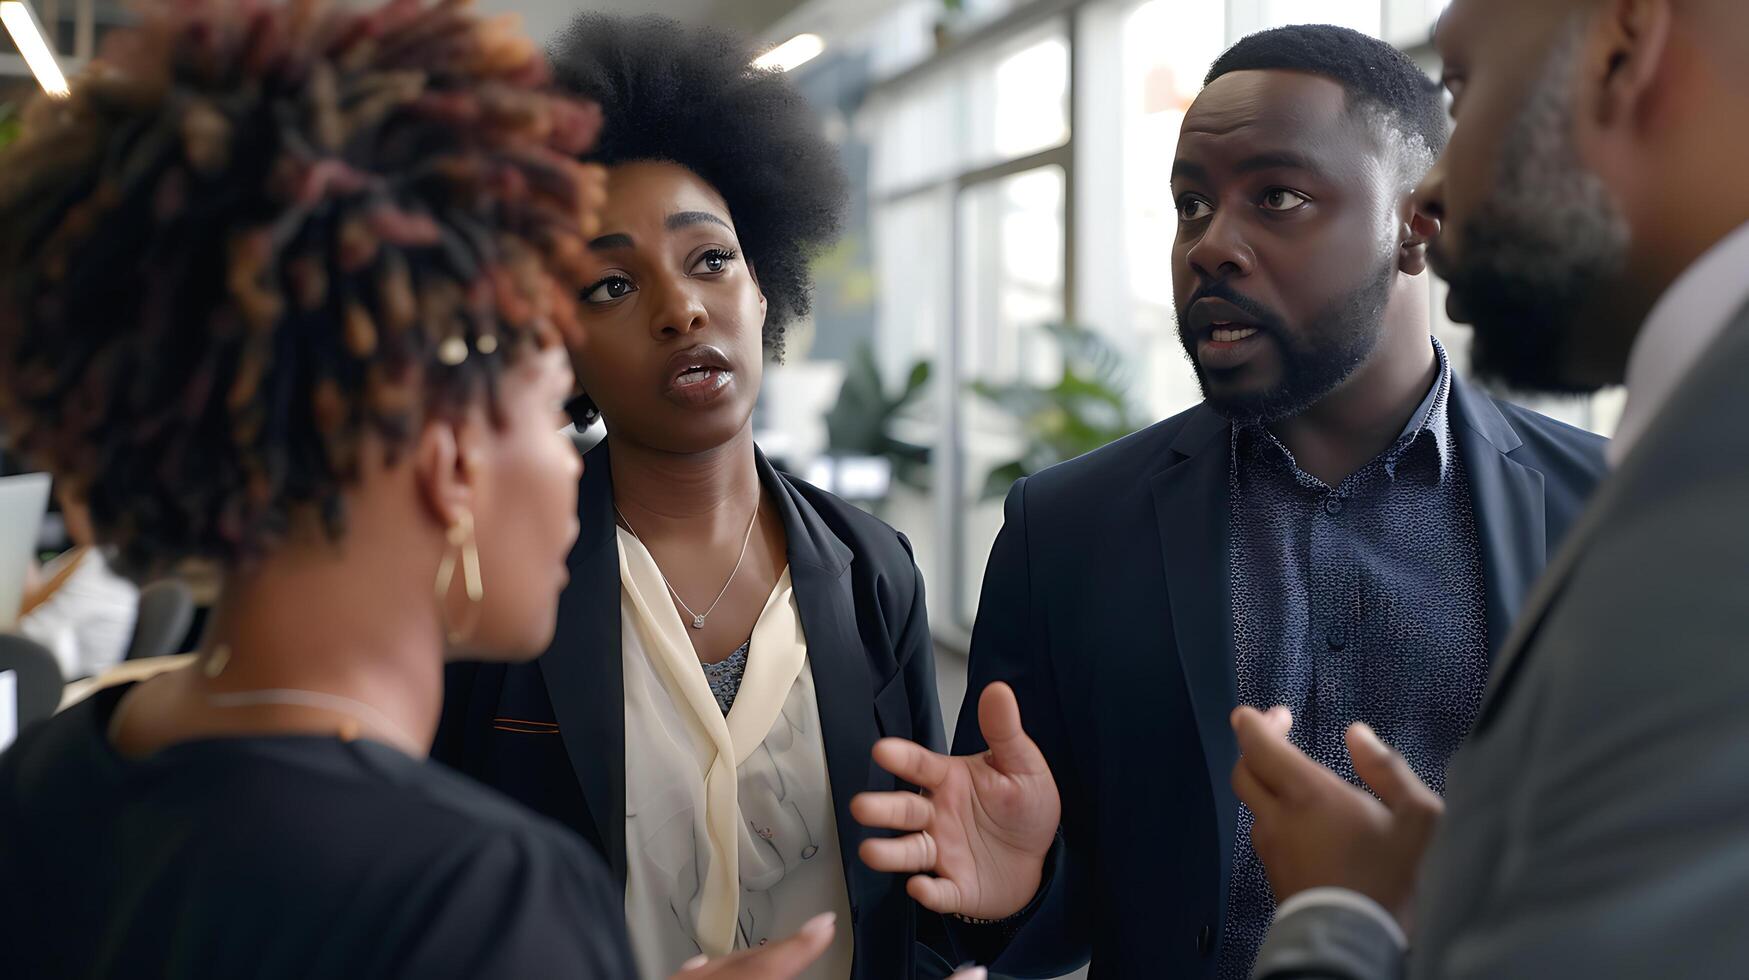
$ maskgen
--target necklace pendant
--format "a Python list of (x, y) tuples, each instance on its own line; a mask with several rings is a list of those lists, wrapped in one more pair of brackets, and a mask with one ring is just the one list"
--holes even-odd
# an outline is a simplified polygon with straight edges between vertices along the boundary
[(704, 629), (705, 625), (705, 617), (700, 615), (695, 615), (691, 624), (693, 629), (698, 630)]

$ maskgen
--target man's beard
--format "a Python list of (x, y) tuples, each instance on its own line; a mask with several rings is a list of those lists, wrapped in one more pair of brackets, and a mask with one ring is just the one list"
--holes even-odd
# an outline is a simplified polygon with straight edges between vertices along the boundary
[(1341, 386), (1371, 357), (1383, 336), (1385, 312), (1397, 272), (1394, 260), (1388, 260), (1357, 288), (1306, 323), (1301, 331), (1289, 333), (1281, 316), (1237, 293), (1223, 280), (1193, 292), (1185, 307), (1204, 297), (1224, 299), (1257, 320), (1259, 332), (1274, 342), (1280, 354), (1281, 380), (1268, 390), (1235, 395), (1211, 394), (1206, 372), (1195, 356), (1196, 337), (1186, 335), (1180, 313), (1180, 337), (1209, 405), (1236, 423), (1268, 423), (1300, 414)]
[(1475, 327), (1471, 366), (1477, 375), (1515, 388), (1571, 393), (1595, 390), (1564, 376), (1562, 369), (1581, 329), (1579, 309), (1625, 269), (1629, 245), (1628, 225), (1600, 179), (1581, 165), (1573, 131), (1573, 113), (1568, 94), (1581, 39), (1576, 27), (1572, 37), (1558, 44), (1504, 141), (1493, 193), (1463, 227), (1463, 254), (1454, 256), (1434, 246), (1431, 259), (1435, 269), (1452, 287), (1454, 312)]

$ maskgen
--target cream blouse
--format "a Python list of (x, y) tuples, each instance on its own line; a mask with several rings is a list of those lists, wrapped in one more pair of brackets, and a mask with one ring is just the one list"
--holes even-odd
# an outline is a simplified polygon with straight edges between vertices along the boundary
[(701, 951), (713, 957), (783, 939), (820, 911), (836, 911), (840, 924), (832, 948), (802, 976), (807, 980), (846, 980), (851, 970), (853, 946), (846, 889), (815, 693), (789, 572), (782, 574), (753, 629), (745, 677), (729, 714), (723, 716), (653, 558), (636, 538), (619, 529), (626, 750), (627, 923), (640, 970), (647, 980), (664, 980)]

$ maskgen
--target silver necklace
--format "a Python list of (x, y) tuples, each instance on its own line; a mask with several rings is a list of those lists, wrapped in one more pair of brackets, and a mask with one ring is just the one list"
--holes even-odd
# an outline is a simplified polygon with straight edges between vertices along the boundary
[(404, 749), (416, 749), (421, 743), (377, 709), (366, 703), (350, 698), (322, 692), (285, 688), (270, 688), (207, 695), (206, 700), (210, 706), (218, 708), (237, 708), (270, 705), (289, 705), (325, 710), (349, 716), (379, 730), (390, 733), (402, 740)]
[[(748, 551), (752, 533), (757, 521), (759, 506), (757, 502), (749, 523), (740, 554), (727, 580), (716, 598), (702, 614), (694, 611), (684, 600), (668, 581), (659, 564), (654, 562), (654, 554), (650, 554), (653, 564), (657, 564), (658, 573), (670, 594), (691, 619), (690, 625), (695, 631), (704, 629), (708, 617), (720, 603), (735, 579)], [(616, 504), (614, 508), (620, 521), (637, 541), (643, 545), (642, 539)]]

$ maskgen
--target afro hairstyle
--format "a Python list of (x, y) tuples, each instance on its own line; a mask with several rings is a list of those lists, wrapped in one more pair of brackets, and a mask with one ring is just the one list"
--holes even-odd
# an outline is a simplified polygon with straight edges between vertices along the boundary
[(743, 249), (769, 304), (763, 339), (770, 356), (781, 358), (786, 325), (810, 311), (812, 283), (810, 259), (834, 241), (841, 230), (847, 197), (846, 179), (837, 149), (822, 135), (818, 117), (784, 72), (753, 67), (756, 51), (744, 38), (717, 29), (689, 26), (656, 16), (625, 17), (588, 13), (575, 20), (548, 52), (559, 85), (600, 105), (605, 117), (603, 132), (587, 160), (609, 166), (633, 161), (663, 161), (683, 166), (714, 187), (728, 205)]
[(1388, 125), (1423, 157), (1426, 168), (1443, 151), (1449, 132), (1446, 109), (1440, 88), (1405, 54), (1388, 43), (1352, 29), (1330, 25), (1312, 24), (1281, 27), (1246, 36), (1217, 59), (1204, 79), (1205, 86), (1232, 72), (1255, 70), (1283, 70), (1313, 74), (1340, 83), (1349, 95), (1351, 106), (1380, 112)]

